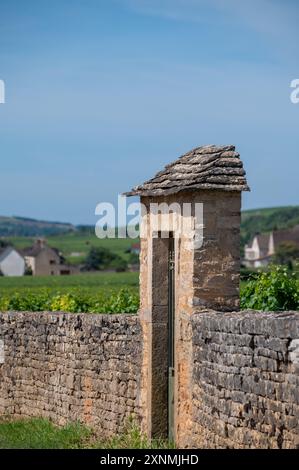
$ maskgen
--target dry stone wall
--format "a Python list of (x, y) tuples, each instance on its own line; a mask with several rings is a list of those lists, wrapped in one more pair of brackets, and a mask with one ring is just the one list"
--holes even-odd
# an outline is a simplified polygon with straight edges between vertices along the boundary
[[(143, 347), (142, 321), (135, 315), (105, 315), (50, 313), (11, 312), (0, 314), (0, 415), (12, 415), (16, 417), (47, 417), (59, 425), (72, 421), (80, 421), (99, 431), (102, 437), (120, 433), (129, 417), (134, 415), (141, 424), (144, 431), (148, 430), (148, 415), (142, 392), (144, 385), (142, 377), (148, 369), (147, 355)], [(185, 332), (187, 340), (191, 342), (190, 354), (184, 357), (184, 367), (191, 371), (191, 382), (187, 381), (184, 387), (176, 385), (177, 402), (183, 405), (192, 396), (185, 436), (177, 432), (177, 443), (178, 447), (215, 448), (299, 448), (299, 312), (270, 313), (252, 312), (225, 312), (206, 311), (191, 315)], [(180, 428), (182, 416), (176, 407), (176, 427)]]
[(252, 312), (224, 313), (205, 312), (192, 316), (193, 341), (193, 438), (192, 447), (214, 448), (299, 448), (299, 312), (270, 313)]
[(88, 425), (101, 432), (101, 436), (109, 436), (120, 431), (130, 416), (135, 415), (136, 419), (140, 418), (139, 395), (139, 383), (141, 367), (142, 349), (141, 330), (138, 317), (131, 315), (106, 315), (50, 313), (19, 313), (0, 313), (0, 339), (1, 343), (0, 364), (0, 415), (13, 415), (17, 417), (47, 417), (59, 425), (72, 421), (79, 421)]

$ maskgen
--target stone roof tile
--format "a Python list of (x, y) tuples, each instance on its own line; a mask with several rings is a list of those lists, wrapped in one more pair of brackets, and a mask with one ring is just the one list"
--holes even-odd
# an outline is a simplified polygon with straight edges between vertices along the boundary
[(246, 179), (246, 174), (239, 154), (233, 145), (223, 146), (208, 145), (196, 148), (185, 154), (175, 161), (165, 166), (164, 170), (157, 173), (153, 178), (125, 193), (126, 195), (131, 196), (137, 195), (142, 196), (155, 196), (173, 194), (181, 191), (207, 189), (233, 191), (250, 191)]

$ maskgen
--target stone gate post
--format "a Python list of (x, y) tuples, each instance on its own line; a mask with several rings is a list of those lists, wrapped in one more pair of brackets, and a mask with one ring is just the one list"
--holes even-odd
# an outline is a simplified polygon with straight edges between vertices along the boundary
[[(192, 407), (191, 370), (192, 349), (190, 319), (193, 313), (206, 310), (228, 311), (238, 309), (239, 305), (240, 237), (241, 192), (248, 190), (243, 164), (233, 146), (205, 146), (194, 149), (167, 166), (152, 179), (134, 189), (126, 195), (139, 195), (144, 208), (142, 219), (140, 267), (140, 295), (141, 299), (140, 314), (143, 331), (143, 362), (141, 400), (143, 411), (143, 428), (150, 437), (170, 437), (181, 447), (192, 441), (190, 436)], [(170, 353), (173, 347), (174, 353), (173, 365)]]

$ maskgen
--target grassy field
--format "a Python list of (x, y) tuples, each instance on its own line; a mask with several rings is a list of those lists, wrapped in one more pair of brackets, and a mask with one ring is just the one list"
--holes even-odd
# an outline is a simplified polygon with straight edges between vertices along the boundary
[(49, 291), (68, 292), (79, 288), (88, 291), (92, 294), (101, 291), (117, 291), (124, 287), (137, 291), (139, 286), (139, 273), (131, 272), (117, 273), (113, 272), (109, 273), (105, 272), (100, 272), (96, 273), (84, 273), (76, 275), (66, 276), (34, 276), (12, 277), (0, 277), (0, 295), (9, 293), (15, 291), (34, 291), (47, 288)]
[[(46, 240), (49, 245), (61, 251), (65, 257), (67, 261), (73, 264), (78, 264), (82, 263), (91, 247), (104, 247), (119, 255), (126, 260), (128, 260), (129, 254), (125, 252), (130, 248), (132, 244), (138, 242), (138, 240), (130, 239), (129, 238), (123, 239), (112, 238), (102, 239), (97, 238), (94, 233), (93, 235), (74, 232), (75, 233), (69, 233), (47, 237)], [(31, 246), (34, 242), (34, 238), (26, 237), (10, 237), (6, 239), (18, 249), (22, 249)]]
[(89, 273), (70, 276), (44, 276), (38, 277), (26, 276), (17, 278), (7, 277), (0, 277), (0, 311), (12, 310), (23, 311), (64, 311), (76, 313), (84, 312), (89, 313), (136, 313), (139, 306), (139, 282), (138, 273), (124, 272), (126, 273)]
[(127, 424), (127, 429), (124, 433), (110, 439), (102, 440), (89, 429), (79, 424), (70, 424), (64, 427), (59, 427), (55, 426), (50, 422), (44, 419), (28, 419), (24, 420), (11, 421), (5, 420), (0, 421), (0, 449), (83, 449), (87, 448), (102, 449), (157, 449), (174, 448), (168, 442), (160, 440), (148, 441), (140, 432), (137, 426), (132, 422)]

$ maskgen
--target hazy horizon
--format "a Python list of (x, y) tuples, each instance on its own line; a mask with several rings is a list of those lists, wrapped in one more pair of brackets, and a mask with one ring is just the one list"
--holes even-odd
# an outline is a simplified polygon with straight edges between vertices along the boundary
[[(52, 220), (46, 218), (36, 219), (32, 217), (28, 216), (22, 216), (15, 214), (10, 215), (8, 214), (0, 214), (0, 217), (5, 217), (22, 219), (26, 219), (39, 222), (63, 224), (69, 224), (75, 226), (80, 226), (80, 225), (93, 227), (94, 226), (96, 222), (87, 224), (83, 223), (73, 223), (67, 220)], [(263, 210), (276, 209), (282, 209), (292, 207), (299, 207), (299, 203), (298, 205), (280, 206), (263, 207), (259, 207), (247, 209), (242, 208), (242, 212), (255, 211)], [(96, 217), (99, 218), (99, 216)]]

